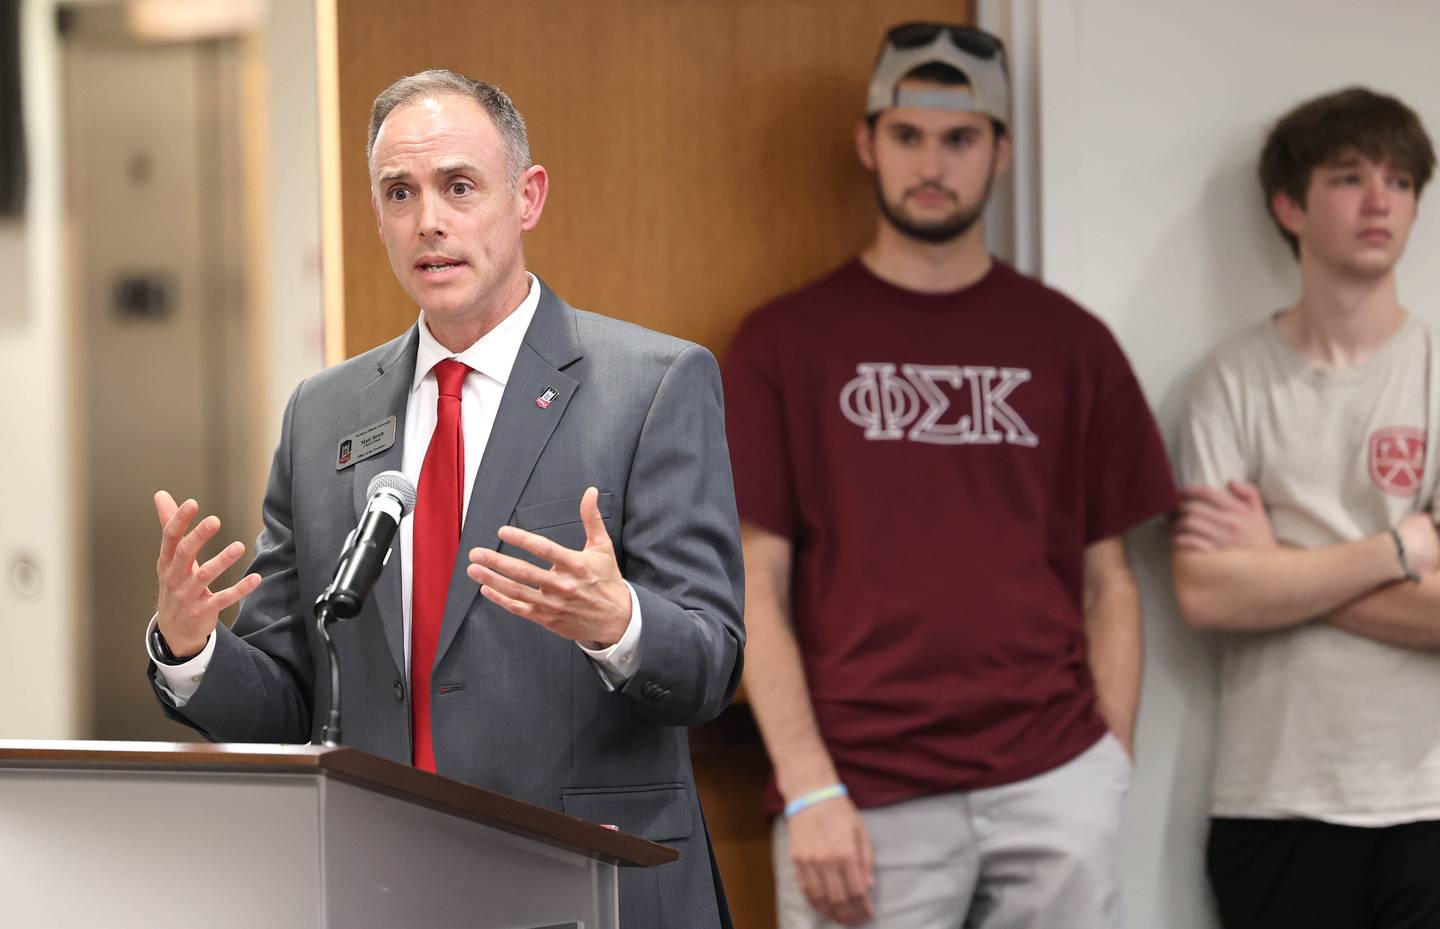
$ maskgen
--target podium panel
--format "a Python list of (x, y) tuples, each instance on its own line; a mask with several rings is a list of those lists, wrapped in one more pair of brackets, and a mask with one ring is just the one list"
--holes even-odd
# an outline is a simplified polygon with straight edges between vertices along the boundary
[(270, 929), (395, 929), (618, 929), (618, 868), (674, 861), (674, 850), (548, 810), (343, 748), (0, 742), (0, 892), (7, 924), (30, 925), (237, 929), (262, 925)]
[(324, 882), (328, 926), (526, 927), (579, 924), (585, 927), (617, 927), (617, 867), (426, 808), (405, 803), (340, 782), (322, 784)]
[(192, 777), (155, 773), (111, 773), (39, 768), (31, 770), (0, 769), (0, 894), (10, 925), (84, 927), (104, 925), (166, 929), (207, 925), (222, 929), (264, 925), (280, 929), (325, 927), (319, 893), (320, 864), (316, 788), (312, 778), (279, 775), (263, 777), (215, 775), (197, 783)]

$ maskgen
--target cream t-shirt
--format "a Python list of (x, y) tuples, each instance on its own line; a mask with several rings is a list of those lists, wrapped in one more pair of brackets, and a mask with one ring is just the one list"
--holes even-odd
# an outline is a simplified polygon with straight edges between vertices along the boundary
[[(1228, 479), (1243, 478), (1258, 486), (1281, 544), (1314, 548), (1352, 540), (1396, 526), (1408, 513), (1434, 509), (1440, 473), (1435, 444), (1440, 435), (1440, 341), (1413, 315), (1382, 349), (1362, 364), (1339, 370), (1314, 368), (1282, 339), (1270, 318), (1218, 349), (1194, 379), (1176, 459), (1182, 482), (1223, 486)], [(1400, 648), (1313, 622), (1267, 632), (1224, 634), (1221, 649), (1219, 727), (1211, 814), (1222, 817), (1311, 818), (1344, 825), (1381, 826), (1440, 818), (1440, 652)]]

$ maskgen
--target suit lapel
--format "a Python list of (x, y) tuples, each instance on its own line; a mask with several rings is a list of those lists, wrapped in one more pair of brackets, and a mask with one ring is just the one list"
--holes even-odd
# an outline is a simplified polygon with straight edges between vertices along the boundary
[[(389, 449), (354, 465), (353, 500), (356, 523), (363, 512), (367, 501), (366, 492), (371, 480), (382, 471), (402, 469), (406, 407), (409, 393), (412, 386), (417, 354), (418, 330), (413, 327), (408, 333), (393, 342), (377, 363), (377, 375), (359, 394), (355, 428), (360, 429), (382, 421), (390, 416), (396, 416), (396, 440)], [(386, 641), (398, 671), (406, 668), (399, 549), (400, 541), (398, 531), (391, 546), (391, 570), (381, 571), (370, 596), (377, 607)]]
[[(451, 582), (436, 655), (437, 667), (478, 595), (478, 585), (467, 577), (468, 551), (475, 547), (498, 548), (497, 529), (506, 524), (541, 454), (580, 384), (562, 370), (581, 356), (573, 310), (542, 284), (539, 303), (511, 372), (472, 488), (456, 566)], [(545, 407), (535, 402), (552, 390), (557, 394)]]

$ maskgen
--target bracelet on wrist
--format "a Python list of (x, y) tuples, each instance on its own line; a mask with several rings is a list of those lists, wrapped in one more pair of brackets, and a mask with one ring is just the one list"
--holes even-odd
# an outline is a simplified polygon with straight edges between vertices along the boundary
[(1420, 575), (1412, 569), (1409, 565), (1403, 540), (1397, 529), (1391, 527), (1389, 532), (1396, 548), (1397, 558), (1405, 579), (1413, 583), (1419, 583), (1421, 579)]
[(848, 789), (842, 784), (836, 783), (806, 793), (788, 802), (784, 808), (784, 816), (788, 818), (801, 811), (825, 801), (848, 796)]

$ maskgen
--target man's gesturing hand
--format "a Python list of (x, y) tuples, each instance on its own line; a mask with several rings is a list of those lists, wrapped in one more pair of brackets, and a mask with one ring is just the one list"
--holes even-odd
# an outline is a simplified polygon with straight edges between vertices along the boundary
[(205, 517), (193, 531), (186, 532), (199, 506), (192, 498), (177, 506), (169, 492), (161, 490), (153, 497), (158, 517), (163, 530), (157, 569), (158, 586), (157, 625), (169, 649), (179, 659), (200, 653), (217, 624), (219, 613), (254, 591), (261, 583), (260, 575), (251, 573), (229, 588), (216, 592), (210, 590), (209, 585), (243, 556), (245, 548), (242, 542), (234, 541), (202, 565), (195, 561), (201, 550), (218, 532), (221, 522), (213, 515)]
[(499, 530), (500, 541), (524, 549), (552, 565), (548, 570), (486, 548), (473, 548), (469, 554), (468, 577), (481, 584), (481, 594), (516, 616), (536, 622), (556, 634), (593, 648), (610, 646), (618, 642), (628, 626), (631, 613), (631, 594), (621, 575), (612, 544), (598, 508), (598, 489), (589, 487), (581, 499), (579, 512), (586, 531), (586, 546), (580, 551), (570, 550), (542, 536), (508, 525)]
[(795, 869), (798, 885), (811, 907), (826, 918), (848, 926), (857, 926), (875, 917), (871, 891), (873, 886), (874, 860), (868, 832), (850, 798), (839, 797), (818, 803), (796, 813), (788, 819), (788, 856)]

